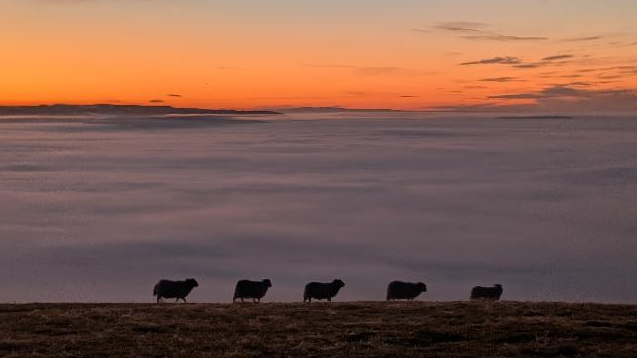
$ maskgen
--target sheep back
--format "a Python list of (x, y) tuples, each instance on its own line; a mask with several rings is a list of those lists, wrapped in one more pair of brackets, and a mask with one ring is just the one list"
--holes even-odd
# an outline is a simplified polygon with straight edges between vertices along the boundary
[(483, 299), (492, 300), (496, 301), (499, 300), (503, 292), (502, 286), (498, 284), (492, 287), (477, 286), (472, 289), (470, 298), (473, 300), (478, 299)]
[(345, 285), (343, 281), (339, 279), (329, 283), (311, 282), (306, 285), (304, 291), (304, 301), (308, 300), (315, 299), (321, 300), (326, 299), (330, 300), (337, 295), (340, 289)]
[(260, 299), (264, 297), (267, 292), (269, 287), (271, 287), (271, 283), (270, 280), (256, 281), (245, 280), (241, 280), (237, 282), (234, 294), (233, 300), (239, 298), (243, 298)]
[(413, 300), (423, 292), (426, 292), (426, 285), (423, 283), (416, 283), (396, 281), (389, 282), (387, 289), (387, 300), (402, 299)]
[(194, 287), (198, 287), (198, 283), (193, 279), (189, 279), (182, 281), (174, 281), (162, 279), (154, 286), (153, 295), (158, 298), (175, 298), (182, 299), (188, 296)]

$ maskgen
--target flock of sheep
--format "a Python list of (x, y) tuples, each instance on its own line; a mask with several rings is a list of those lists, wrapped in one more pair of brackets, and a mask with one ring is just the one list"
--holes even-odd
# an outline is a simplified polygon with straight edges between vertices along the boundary
[[(193, 288), (198, 287), (198, 282), (193, 278), (182, 281), (161, 280), (155, 285), (153, 293), (157, 299), (157, 303), (161, 302), (162, 298), (171, 299), (182, 300), (186, 303), (186, 298)], [(270, 279), (265, 279), (260, 281), (241, 280), (237, 282), (233, 298), (233, 304), (239, 298), (243, 303), (245, 299), (252, 299), (254, 303), (259, 303), (272, 285)], [(331, 301), (345, 285), (341, 279), (336, 279), (330, 283), (310, 282), (305, 287), (303, 297), (303, 302), (310, 302), (314, 299)], [(415, 283), (396, 281), (392, 281), (387, 287), (387, 300), (413, 300), (422, 293), (427, 291), (426, 285), (421, 282)], [(470, 297), (472, 300), (481, 299), (498, 301), (503, 293), (502, 285), (498, 284), (492, 287), (487, 287), (477, 286), (472, 289)]]

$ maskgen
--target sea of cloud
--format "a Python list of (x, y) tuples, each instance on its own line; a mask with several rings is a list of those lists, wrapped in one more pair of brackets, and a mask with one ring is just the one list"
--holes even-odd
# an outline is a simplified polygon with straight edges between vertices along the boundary
[(506, 299), (620, 302), (637, 302), (637, 117), (602, 117), (514, 119), (391, 113), (291, 115), (249, 121), (228, 119), (140, 120), (112, 119), (0, 120), (0, 302), (61, 301), (153, 301), (152, 287), (159, 278), (196, 278), (201, 286), (190, 296), (194, 302), (229, 301), (237, 278), (272, 279), (274, 285), (266, 301), (299, 301), (305, 282), (341, 279), (346, 283), (339, 300), (383, 300), (386, 283), (395, 279), (426, 282), (430, 290), (422, 298), (434, 300), (465, 300), (472, 285), (504, 284)]

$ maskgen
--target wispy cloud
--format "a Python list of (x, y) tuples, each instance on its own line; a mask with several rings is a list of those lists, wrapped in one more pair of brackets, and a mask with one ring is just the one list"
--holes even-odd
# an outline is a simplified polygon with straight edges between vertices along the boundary
[(616, 66), (608, 67), (594, 68), (582, 69), (578, 71), (581, 73), (599, 72), (612, 71), (619, 71), (623, 73), (637, 72), (637, 65), (624, 65), (622, 66)]
[(575, 57), (574, 55), (566, 54), (559, 55), (554, 55), (545, 57), (540, 60), (536, 62), (525, 62), (517, 64), (511, 67), (521, 69), (531, 69), (538, 68), (546, 66), (559, 66), (564, 65), (571, 62)]
[(479, 81), (484, 82), (497, 82), (501, 83), (512, 82), (520, 82), (525, 80), (523, 80), (518, 78), (505, 76), (505, 77), (485, 78), (484, 78)]
[(559, 60), (571, 59), (575, 56), (571, 55), (565, 54), (563, 55), (555, 55), (546, 57), (541, 60), (543, 61), (547, 61), (547, 62)]
[(453, 22), (446, 22), (438, 24), (433, 26), (435, 29), (453, 32), (466, 33), (480, 33), (484, 31), (483, 29), (489, 26), (488, 24), (477, 22), (455, 21)]
[(598, 35), (596, 36), (574, 37), (570, 38), (566, 38), (561, 40), (563, 42), (582, 42), (599, 40), (605, 37)]
[(537, 68), (542, 66), (542, 64), (538, 63), (523, 63), (512, 66), (515, 68), (524, 69), (530, 69)]
[(521, 58), (514, 56), (496, 57), (474, 61), (466, 62), (460, 64), (461, 66), (474, 65), (492, 65), (490, 64), (508, 65), (514, 68), (523, 69), (532, 69), (547, 66), (561, 66), (571, 62), (571, 61), (575, 56), (567, 54), (562, 55), (554, 55), (542, 58), (541, 60), (534, 62), (524, 62)]
[[(588, 109), (612, 111), (637, 110), (637, 91), (629, 89), (599, 90), (591, 90), (575, 88), (574, 83), (569, 86), (558, 85), (545, 88), (539, 91), (533, 92), (493, 95), (486, 98), (493, 100), (533, 100), (537, 103), (547, 106), (552, 106), (556, 108)], [(581, 81), (580, 86), (586, 85), (586, 83)]]
[(497, 41), (539, 41), (548, 40), (548, 37), (532, 36), (520, 36), (506, 35), (494, 33), (490, 34), (476, 35), (471, 35), (461, 36), (461, 38), (469, 40), (476, 40)]
[(549, 86), (554, 87), (589, 87), (593, 85), (591, 82), (577, 81), (573, 82), (565, 83), (554, 83), (549, 85)]
[(480, 60), (461, 63), (460, 65), (464, 66), (473, 65), (483, 65), (500, 64), (507, 65), (518, 64), (522, 61), (517, 57), (509, 56), (504, 57), (496, 57), (485, 59)]
[(509, 41), (539, 41), (548, 40), (548, 38), (543, 36), (525, 36), (506, 34), (497, 31), (489, 30), (490, 25), (485, 23), (461, 21), (454, 21), (450, 22), (444, 22), (431, 26), (426, 29), (415, 29), (413, 30), (422, 32), (439, 31), (450, 33), (458, 37), (466, 40), (489, 41), (500, 41), (504, 42)]
[(489, 96), (486, 98), (493, 99), (518, 100), (532, 99), (536, 99), (544, 97), (540, 94), (534, 93), (516, 93), (514, 94), (509, 94), (495, 95)]

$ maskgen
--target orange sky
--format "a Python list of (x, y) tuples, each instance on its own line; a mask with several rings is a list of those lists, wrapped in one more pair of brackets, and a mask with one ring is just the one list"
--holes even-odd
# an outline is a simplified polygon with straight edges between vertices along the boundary
[(494, 104), (538, 103), (549, 106), (582, 101), (594, 102), (603, 107), (631, 106), (636, 98), (637, 78), (637, 1), (626, 0), (516, 0), (460, 0), (442, 1), (412, 0), (343, 0), (339, 1), (255, 0), (218, 1), (192, 0), (0, 0), (0, 105), (55, 103), (87, 103), (160, 104), (213, 108), (252, 108), (286, 106), (336, 106), (411, 109)]

